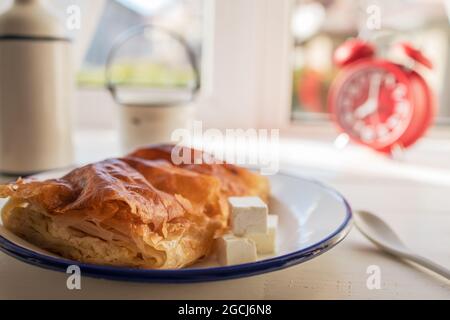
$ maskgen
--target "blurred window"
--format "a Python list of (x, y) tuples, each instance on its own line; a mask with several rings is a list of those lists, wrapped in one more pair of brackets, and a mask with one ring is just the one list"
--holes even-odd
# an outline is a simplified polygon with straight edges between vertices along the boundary
[[(79, 86), (100, 87), (105, 85), (105, 64), (109, 53), (118, 36), (130, 29), (140, 25), (149, 24), (156, 25), (167, 29), (183, 38), (195, 53), (197, 60), (201, 60), (202, 20), (202, 0), (107, 0), (104, 5), (97, 28), (94, 34), (89, 48), (85, 56), (77, 79)], [(146, 85), (158, 87), (186, 85), (193, 80), (193, 73), (187, 59), (179, 59), (164, 53), (161, 49), (170, 41), (169, 37), (163, 38), (159, 37), (160, 42), (137, 46), (137, 40), (127, 49), (122, 50), (120, 59), (114, 67), (114, 82)], [(184, 53), (182, 48), (177, 48), (181, 57)], [(146, 39), (152, 41), (157, 38), (153, 36)], [(126, 50), (129, 54), (127, 59)]]
[[(339, 70), (332, 63), (332, 56), (335, 49), (348, 38), (360, 36), (376, 43), (378, 55), (401, 62), (401, 58), (391, 55), (390, 49), (392, 45), (402, 41), (409, 41), (424, 52), (432, 61), (435, 67), (432, 71), (426, 71), (422, 73), (437, 95), (438, 99), (438, 116), (437, 123), (450, 125), (450, 94), (447, 86), (450, 81), (450, 30), (444, 2), (450, 7), (450, 0), (423, 0), (399, 1), (381, 0), (373, 1), (322, 0), (297, 0), (292, 15), (291, 27), (295, 43), (293, 64), (292, 120), (297, 121), (329, 121), (327, 102), (327, 98), (329, 86)], [(381, 9), (381, 30), (367, 30), (367, 7), (373, 4), (378, 5)]]

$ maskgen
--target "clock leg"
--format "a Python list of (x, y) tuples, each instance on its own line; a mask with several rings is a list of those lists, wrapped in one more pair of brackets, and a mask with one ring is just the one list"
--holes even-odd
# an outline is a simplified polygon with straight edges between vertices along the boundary
[(406, 156), (405, 149), (400, 143), (397, 143), (392, 146), (390, 150), (390, 155), (391, 159), (398, 161), (404, 161)]
[(334, 141), (334, 147), (340, 150), (343, 149), (349, 145), (350, 139), (349, 135), (345, 133), (342, 133), (338, 135)]

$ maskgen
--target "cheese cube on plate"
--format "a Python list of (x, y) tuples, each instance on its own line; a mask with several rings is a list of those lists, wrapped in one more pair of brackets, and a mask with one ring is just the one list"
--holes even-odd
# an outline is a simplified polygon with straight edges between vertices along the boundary
[(233, 265), (247, 263), (256, 261), (257, 257), (256, 245), (252, 240), (245, 238), (237, 237), (231, 234), (227, 234), (216, 240), (217, 247), (216, 245), (218, 259), (221, 265)]
[(246, 235), (246, 237), (254, 241), (257, 249), (257, 253), (262, 254), (267, 254), (274, 253), (276, 249), (276, 238), (278, 223), (278, 215), (268, 215), (268, 221), (267, 226), (268, 230), (267, 233), (251, 233)]
[(243, 236), (250, 233), (267, 233), (267, 226), (268, 206), (258, 197), (231, 197), (228, 199), (231, 209), (231, 222), (233, 235), (234, 234), (238, 236)]

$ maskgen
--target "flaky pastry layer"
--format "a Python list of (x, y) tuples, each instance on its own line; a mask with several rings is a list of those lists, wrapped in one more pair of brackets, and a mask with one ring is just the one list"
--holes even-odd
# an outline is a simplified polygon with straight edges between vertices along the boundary
[(62, 178), (43, 181), (20, 179), (14, 183), (0, 186), (0, 198), (10, 197), (2, 212), (3, 225), (16, 234), (43, 248), (67, 258), (88, 263), (146, 268), (169, 269), (180, 268), (190, 265), (209, 253), (215, 237), (226, 231), (228, 227), (229, 209), (227, 202), (228, 196), (257, 195), (267, 201), (269, 193), (269, 185), (267, 179), (240, 167), (224, 164), (177, 165), (171, 161), (173, 146), (166, 145), (139, 149), (126, 157), (111, 159), (91, 164), (74, 170)]

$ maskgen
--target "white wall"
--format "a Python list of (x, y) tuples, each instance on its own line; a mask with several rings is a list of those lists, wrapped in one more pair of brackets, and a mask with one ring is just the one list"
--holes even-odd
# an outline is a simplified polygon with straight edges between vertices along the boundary
[(219, 0), (213, 1), (208, 0), (209, 14), (213, 13), (214, 19), (210, 20), (211, 30), (206, 33), (205, 48), (207, 60), (205, 66), (205, 79), (211, 83), (206, 84), (207, 88), (200, 100), (198, 117), (207, 121), (207, 125), (222, 128), (227, 127), (279, 127), (285, 125), (289, 116), (290, 82), (290, 61), (289, 57), (291, 38), (289, 34), (291, 0)]

